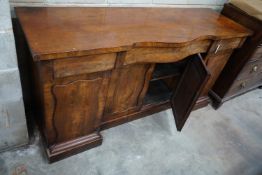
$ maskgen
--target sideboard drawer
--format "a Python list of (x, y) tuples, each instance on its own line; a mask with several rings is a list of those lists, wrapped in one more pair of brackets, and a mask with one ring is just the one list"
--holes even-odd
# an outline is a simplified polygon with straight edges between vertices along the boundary
[(116, 57), (116, 53), (112, 53), (110, 54), (92, 55), (88, 56), (76, 57), (71, 58), (59, 59), (54, 61), (54, 77), (57, 78), (65, 77), (75, 75), (91, 73), (104, 71), (109, 70), (114, 68)]
[(235, 38), (231, 39), (228, 39), (215, 41), (216, 43), (212, 45), (211, 49), (210, 47), (210, 52), (212, 52), (216, 53), (222, 51), (228, 50), (230, 49), (234, 49), (240, 47), (242, 42), (243, 42), (243, 38)]
[(127, 51), (126, 55), (124, 59), (124, 65), (127, 65), (137, 63), (167, 63), (179, 61), (191, 55), (197, 54), (198, 53), (202, 53), (206, 52), (209, 48), (211, 44), (211, 40), (195, 40), (187, 43), (177, 44), (177, 46), (175, 47), (162, 47), (158, 48), (154, 47), (137, 47)]

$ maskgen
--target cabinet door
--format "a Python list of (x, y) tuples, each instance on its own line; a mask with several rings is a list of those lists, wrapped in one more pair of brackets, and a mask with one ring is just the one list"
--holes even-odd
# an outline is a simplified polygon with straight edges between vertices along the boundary
[(171, 98), (171, 105), (176, 124), (177, 130), (181, 131), (185, 123), (199, 96), (202, 89), (210, 76), (210, 74), (201, 58), (197, 56), (195, 56), (189, 60), (185, 69), (183, 73), (177, 88), (176, 89)]
[(108, 96), (104, 119), (103, 117), (104, 122), (108, 122), (115, 119), (120, 118), (124, 115), (131, 111), (137, 111), (142, 105), (143, 99), (150, 80), (151, 76), (154, 66), (150, 64), (132, 64), (134, 65), (129, 65), (113, 70), (110, 82)]
[(95, 75), (91, 77), (84, 77), (83, 79), (79, 79), (71, 81), (67, 80), (67, 82), (58, 83), (53, 86), (53, 95), (55, 100), (55, 104), (53, 116), (53, 124), (56, 130), (56, 142), (62, 142), (66, 141), (91, 134), (96, 132), (99, 127), (105, 104), (105, 99), (109, 80), (107, 76), (101, 75)]

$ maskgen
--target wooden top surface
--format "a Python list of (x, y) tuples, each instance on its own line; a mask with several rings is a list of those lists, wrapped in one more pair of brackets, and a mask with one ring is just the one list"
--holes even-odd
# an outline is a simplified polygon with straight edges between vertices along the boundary
[(42, 60), (75, 55), (79, 56), (93, 53), (100, 53), (114, 51), (121, 51), (129, 49), (134, 45), (145, 46), (159, 46), (172, 43), (183, 43), (198, 39), (214, 39), (214, 40), (227, 38), (240, 37), (250, 35), (250, 31), (225, 17), (210, 9), (160, 8), (103, 8), (71, 7), (19, 7), (15, 10), (21, 24), (33, 56), (37, 60)]

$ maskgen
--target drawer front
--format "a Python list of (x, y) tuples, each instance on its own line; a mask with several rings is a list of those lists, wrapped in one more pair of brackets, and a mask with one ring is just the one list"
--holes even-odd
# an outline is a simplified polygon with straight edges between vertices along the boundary
[(234, 38), (232, 39), (228, 39), (216, 41), (215, 40), (215, 44), (211, 45), (213, 46), (211, 47), (209, 52), (214, 53), (212, 52), (216, 53), (222, 51), (228, 50), (230, 49), (234, 49), (240, 47), (244, 40), (243, 38)]
[(236, 80), (233, 85), (230, 89), (228, 93), (227, 92), (227, 96), (230, 96), (235, 95), (241, 93), (243, 93), (251, 89), (259, 86), (262, 85), (262, 73), (258, 73), (260, 74), (256, 74), (258, 75), (250, 79), (240, 80)]
[(241, 80), (250, 78), (255, 77), (262, 73), (262, 60), (254, 60), (256, 61), (252, 61), (248, 62), (240, 73), (237, 79), (237, 80)]
[(65, 77), (75, 75), (91, 73), (104, 71), (109, 70), (114, 68), (116, 57), (116, 53), (113, 53), (109, 54), (94, 55), (79, 57), (67, 58), (59, 60), (55, 60), (54, 63), (54, 77), (57, 78)]
[(175, 62), (194, 54), (206, 52), (209, 48), (211, 43), (211, 40), (196, 40), (194, 41), (189, 42), (191, 43), (186, 43), (178, 44), (177, 46), (173, 47), (165, 47), (161, 48), (151, 47), (136, 47), (128, 51), (127, 51), (126, 55), (124, 59), (124, 65), (127, 65), (137, 63), (166, 63)]
[(260, 44), (257, 49), (256, 49), (254, 53), (251, 57), (250, 61), (257, 60), (262, 60), (262, 44)]

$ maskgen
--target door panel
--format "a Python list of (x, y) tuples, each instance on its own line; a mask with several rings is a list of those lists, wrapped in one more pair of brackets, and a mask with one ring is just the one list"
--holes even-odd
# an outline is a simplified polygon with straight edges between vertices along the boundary
[(53, 117), (53, 122), (56, 132), (56, 142), (60, 142), (67, 141), (72, 139), (90, 134), (95, 132), (99, 126), (101, 118), (102, 117), (105, 104), (105, 99), (107, 91), (108, 82), (108, 78), (102, 77), (94, 77), (96, 78), (81, 80), (76, 80), (72, 82), (64, 84), (60, 84), (54, 85), (53, 90), (53, 94), (55, 102), (55, 107)]
[(142, 105), (143, 99), (145, 95), (152, 73), (154, 65), (148, 64), (135, 64), (126, 66), (113, 70), (111, 78), (109, 87), (107, 100), (106, 105), (105, 115), (102, 121), (107, 122), (115, 119), (121, 117), (131, 111), (135, 111), (139, 109)]
[(201, 96), (208, 96), (208, 93), (209, 91), (212, 87), (216, 81), (221, 72), (231, 55), (233, 50), (229, 50), (227, 51), (222, 52), (215, 54), (210, 54), (206, 56), (207, 63), (206, 64), (212, 76), (212, 78), (210, 78), (203, 89), (201, 93)]
[(177, 129), (179, 131), (181, 131), (185, 123), (199, 96), (202, 89), (210, 76), (210, 74), (202, 60), (199, 56), (193, 56), (188, 62), (186, 67), (184, 71), (177, 88), (171, 98), (171, 105), (176, 123)]

